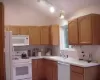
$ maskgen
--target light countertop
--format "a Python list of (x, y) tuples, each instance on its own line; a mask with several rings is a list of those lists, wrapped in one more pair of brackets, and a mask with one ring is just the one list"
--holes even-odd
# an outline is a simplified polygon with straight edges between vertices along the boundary
[(59, 56), (44, 56), (40, 57), (33, 57), (29, 59), (46, 59), (55, 61), (68, 63), (68, 64), (77, 66), (82, 67), (90, 67), (100, 65), (99, 63), (95, 63), (93, 62), (89, 63), (85, 61), (81, 61), (77, 59), (71, 58), (70, 57), (65, 59)]

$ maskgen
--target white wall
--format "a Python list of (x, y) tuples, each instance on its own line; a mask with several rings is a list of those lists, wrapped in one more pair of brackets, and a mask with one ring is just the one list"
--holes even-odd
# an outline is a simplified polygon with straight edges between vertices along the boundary
[(21, 4), (16, 2), (14, 3), (13, 3), (9, 0), (10, 1), (5, 0), (4, 4), (5, 8), (5, 25), (50, 25), (52, 20), (42, 13), (40, 13), (40, 10), (39, 12), (36, 8), (32, 7), (29, 7), (26, 5)]
[(70, 15), (69, 16), (67, 20), (70, 20), (76, 18), (80, 16), (86, 15), (92, 13), (100, 14), (100, 5), (94, 5), (96, 6), (91, 6), (77, 11)]

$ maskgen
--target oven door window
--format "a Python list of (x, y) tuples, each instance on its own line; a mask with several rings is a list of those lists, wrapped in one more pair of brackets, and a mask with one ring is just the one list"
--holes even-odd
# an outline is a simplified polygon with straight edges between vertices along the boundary
[(16, 67), (16, 76), (26, 75), (30, 74), (28, 72), (28, 66), (24, 66), (22, 67)]

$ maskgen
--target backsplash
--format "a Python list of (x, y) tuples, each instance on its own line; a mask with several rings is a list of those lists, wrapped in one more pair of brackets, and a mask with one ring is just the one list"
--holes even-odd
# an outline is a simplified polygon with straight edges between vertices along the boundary
[(84, 52), (84, 56), (85, 54), (84, 59), (87, 60), (88, 60), (89, 56), (89, 54), (92, 54), (92, 59), (93, 61), (97, 61), (100, 62), (100, 46), (98, 45), (83, 45), (81, 46), (74, 46), (74, 50), (61, 50), (61, 54), (65, 55), (69, 55), (69, 57), (72, 57), (78, 59), (81, 57), (82, 52)]
[(14, 51), (20, 51), (31, 50), (31, 51), (35, 49), (43, 50), (42, 51), (42, 56), (47, 55), (45, 53), (49, 50), (51, 50), (51, 56), (52, 54), (52, 47), (51, 46), (47, 46), (41, 45), (43, 46), (38, 46), (34, 45), (36, 46), (28, 45), (30, 46), (18, 46), (14, 47)]

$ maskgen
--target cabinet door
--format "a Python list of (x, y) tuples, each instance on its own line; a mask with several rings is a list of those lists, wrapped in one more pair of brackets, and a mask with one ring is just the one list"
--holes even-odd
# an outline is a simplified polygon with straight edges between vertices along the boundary
[(60, 40), (60, 36), (59, 33), (60, 35), (59, 30), (59, 25), (52, 25), (51, 28), (51, 41), (50, 41), (52, 45), (59, 45)]
[(15, 35), (19, 35), (19, 27), (17, 27), (13, 26), (15, 27), (9, 26), (9, 31), (12, 31), (12, 34)]
[(32, 80), (38, 80), (38, 69), (37, 64), (37, 60), (32, 60)]
[(78, 20), (76, 19), (74, 20), (70, 22), (69, 21), (68, 28), (68, 37), (69, 43), (70, 45), (74, 45), (78, 44)]
[(9, 27), (5, 27), (5, 29), (4, 27), (5, 31), (9, 31)]
[(38, 80), (44, 80), (45, 79), (44, 70), (45, 72), (44, 67), (44, 61), (45, 60), (41, 59), (36, 60), (38, 61)]
[(79, 44), (92, 44), (92, 31), (91, 20), (91, 16), (89, 14), (88, 16), (84, 16), (79, 18), (78, 20), (79, 32)]
[(40, 45), (40, 27), (30, 27), (29, 30), (30, 42), (31, 45)]
[(50, 27), (46, 26), (41, 26), (41, 44), (45, 45), (49, 45), (50, 41)]
[(52, 76), (53, 74), (53, 79), (51, 80), (58, 80), (58, 69), (57, 62), (54, 62), (53, 65), (52, 69), (53, 67), (53, 73)]
[(45, 60), (45, 79), (48, 80), (53, 80), (53, 76), (51, 75), (53, 75), (52, 62), (51, 60)]
[(80, 74), (75, 72), (71, 72), (71, 80), (84, 80), (84, 76)]
[(29, 27), (22, 27), (22, 25), (19, 29), (19, 33), (22, 35), (29, 35)]

